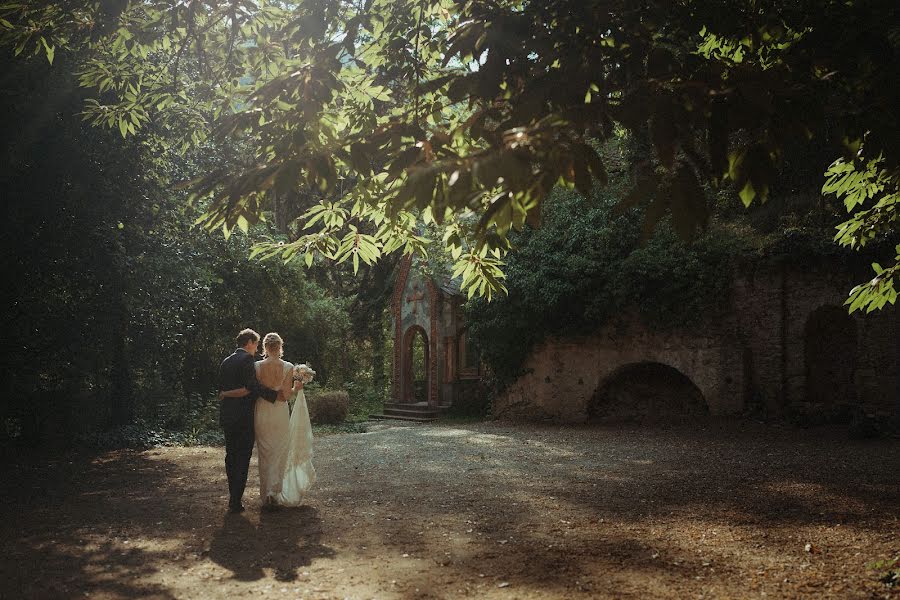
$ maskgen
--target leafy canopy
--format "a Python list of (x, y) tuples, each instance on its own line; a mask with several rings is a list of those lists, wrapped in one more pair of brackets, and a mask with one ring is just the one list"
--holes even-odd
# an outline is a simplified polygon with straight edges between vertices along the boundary
[[(303, 232), (289, 244), (260, 244), (256, 255), (372, 263), (388, 251), (425, 252), (426, 244), (418, 218), (452, 227), (460, 214), (479, 217), (473, 240), (445, 236), (470, 292), (489, 295), (504, 288), (501, 266), (510, 230), (537, 223), (541, 201), (560, 183), (587, 195), (593, 180), (606, 181), (606, 164), (593, 148), (619, 126), (631, 131), (648, 130), (655, 152), (622, 203), (645, 205), (646, 230), (670, 212), (676, 232), (689, 239), (705, 228), (709, 215), (703, 184), (730, 185), (745, 204), (767, 201), (779, 158), (795, 141), (814, 137), (835, 150), (824, 191), (844, 198), (850, 217), (837, 232), (837, 242), (855, 247), (897, 229), (900, 89), (900, 7), (895, 1), (661, 0), (299, 0), (292, 2), (253, 0), (147, 0), (40, 0), (0, 3), (1, 38), (17, 52), (42, 53), (52, 62), (57, 48), (90, 46), (91, 58), (82, 67), (81, 84), (97, 90), (84, 115), (127, 136), (150, 127), (184, 149), (209, 137), (236, 137), (250, 149), (253, 160), (235, 160), (189, 184), (195, 198), (209, 202), (201, 224), (209, 228), (248, 228), (273, 198), (301, 187), (318, 190), (322, 203), (306, 212)], [(874, 309), (895, 301), (900, 258), (890, 267), (875, 266), (876, 278), (855, 288), (849, 300), (852, 309)]]

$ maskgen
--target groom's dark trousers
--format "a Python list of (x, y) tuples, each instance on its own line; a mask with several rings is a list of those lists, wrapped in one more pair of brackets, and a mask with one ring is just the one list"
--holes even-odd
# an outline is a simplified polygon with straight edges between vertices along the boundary
[(226, 450), (226, 471), (229, 489), (229, 507), (239, 507), (246, 485), (254, 441), (254, 407), (256, 399), (261, 397), (271, 402), (275, 401), (278, 393), (258, 383), (254, 366), (254, 356), (239, 347), (236, 351), (220, 364), (219, 379), (220, 391), (245, 387), (251, 392), (247, 395), (239, 398), (225, 398), (221, 401), (220, 412), (220, 423), (224, 431)]

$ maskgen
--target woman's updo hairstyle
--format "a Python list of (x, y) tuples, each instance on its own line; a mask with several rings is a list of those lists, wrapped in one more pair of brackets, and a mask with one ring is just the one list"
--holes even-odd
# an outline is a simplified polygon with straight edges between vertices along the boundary
[(280, 359), (283, 355), (283, 340), (279, 334), (272, 332), (271, 333), (267, 333), (263, 339), (264, 350), (263, 355), (267, 357), (275, 355)]

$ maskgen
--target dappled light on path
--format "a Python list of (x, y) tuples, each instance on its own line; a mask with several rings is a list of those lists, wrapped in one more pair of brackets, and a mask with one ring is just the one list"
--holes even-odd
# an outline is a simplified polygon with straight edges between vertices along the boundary
[(900, 485), (894, 476), (900, 463), (897, 441), (853, 442), (830, 432), (808, 432), (713, 421), (677, 428), (518, 426), (493, 423), (458, 425), (374, 425), (370, 433), (326, 436), (316, 439), (316, 465), (321, 480), (303, 508), (259, 513), (254, 465), (243, 514), (226, 516), (221, 448), (169, 448), (47, 460), (20, 456), (13, 461), (14, 480), (24, 483), (3, 500), (3, 597), (18, 589), (38, 597), (87, 595), (100, 598), (213, 598), (229, 596), (312, 598), (604, 598), (758, 597), (764, 592), (773, 597), (885, 598), (889, 592), (866, 564), (896, 554)]

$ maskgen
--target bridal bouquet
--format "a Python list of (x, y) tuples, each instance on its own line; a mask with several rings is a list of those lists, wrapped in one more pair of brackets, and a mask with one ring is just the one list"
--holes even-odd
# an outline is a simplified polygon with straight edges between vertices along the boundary
[(295, 366), (294, 368), (293, 379), (301, 382), (305, 385), (312, 381), (316, 374), (316, 373), (308, 364), (303, 363)]

